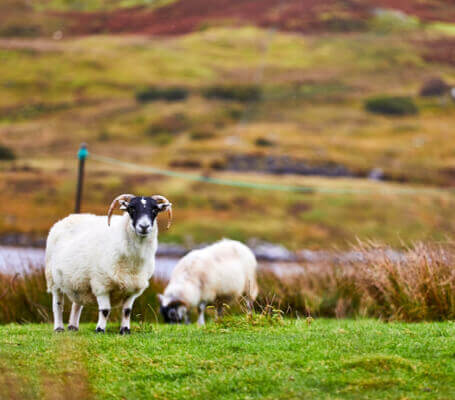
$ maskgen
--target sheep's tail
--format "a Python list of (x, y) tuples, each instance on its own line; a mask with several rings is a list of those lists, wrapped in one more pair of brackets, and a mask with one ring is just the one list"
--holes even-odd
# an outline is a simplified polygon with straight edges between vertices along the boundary
[(51, 294), (53, 287), (54, 289), (55, 284), (52, 273), (51, 262), (51, 253), (54, 251), (57, 241), (53, 234), (53, 226), (50, 231), (46, 242), (45, 257), (45, 276), (47, 284), (47, 292)]
[(243, 256), (244, 262), (249, 266), (247, 267), (248, 273), (248, 279), (246, 285), (245, 291), (248, 297), (253, 301), (255, 301), (258, 295), (259, 290), (257, 280), (257, 269), (258, 265), (257, 260), (253, 252), (247, 246), (243, 245)]
[(53, 278), (52, 271), (48, 254), (47, 250), (46, 252), (45, 263), (45, 276), (47, 284), (47, 292), (50, 294), (55, 284)]

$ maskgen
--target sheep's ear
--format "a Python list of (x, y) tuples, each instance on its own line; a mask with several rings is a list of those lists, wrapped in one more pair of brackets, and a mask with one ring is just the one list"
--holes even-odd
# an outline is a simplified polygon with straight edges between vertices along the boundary
[(120, 203), (120, 210), (127, 210), (129, 204), (130, 203), (124, 200), (122, 200), (118, 203)]
[(157, 204), (157, 207), (160, 212), (170, 209), (172, 206), (172, 204), (168, 202), (166, 203), (161, 203)]

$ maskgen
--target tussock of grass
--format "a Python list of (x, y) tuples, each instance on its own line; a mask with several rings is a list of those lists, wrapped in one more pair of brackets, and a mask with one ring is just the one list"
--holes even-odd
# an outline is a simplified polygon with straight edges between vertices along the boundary
[(245, 102), (254, 101), (259, 101), (262, 95), (260, 87), (251, 85), (247, 86), (236, 86), (233, 85), (229, 86), (215, 86), (207, 88), (202, 92), (204, 96), (209, 99), (220, 99), (224, 100)]
[(162, 100), (171, 102), (174, 101), (180, 101), (185, 100), (189, 93), (187, 89), (183, 87), (170, 87), (166, 88), (154, 87), (150, 87), (136, 91), (136, 100), (140, 102), (148, 102)]
[(371, 302), (372, 314), (388, 318), (412, 321), (433, 319), (440, 320), (453, 320), (455, 316), (455, 276), (453, 272), (455, 262), (453, 246), (430, 246), (422, 244), (418, 244), (408, 250), (399, 261), (387, 254), (387, 248), (377, 248), (373, 245), (362, 247), (361, 250), (365, 257), (365, 261), (359, 266), (354, 266), (358, 290)]
[(418, 244), (399, 255), (387, 247), (376, 246), (372, 244), (361, 244), (356, 250), (359, 259), (346, 263), (334, 261), (323, 263), (314, 267), (304, 267), (302, 275), (276, 280), (273, 275), (261, 275), (261, 293), (268, 293), (272, 305), (277, 308), (308, 314), (343, 317), (357, 315), (373, 316), (388, 320), (420, 321), (425, 320), (452, 320), (455, 315), (455, 302), (454, 249), (452, 245), (443, 246)]
[(352, 369), (360, 368), (366, 371), (373, 372), (380, 372), (384, 370), (389, 370), (401, 368), (413, 371), (417, 370), (415, 364), (408, 360), (401, 357), (396, 356), (392, 355), (379, 355), (377, 354), (373, 356), (360, 356), (349, 360), (343, 363), (343, 368)]
[(0, 144), (0, 160), (13, 160), (17, 157), (16, 156), (13, 150), (10, 148), (6, 146)]
[(398, 116), (409, 115), (413, 115), (418, 113), (418, 109), (411, 97), (395, 97), (381, 96), (373, 98), (367, 100), (365, 104), (365, 108), (369, 111), (373, 113), (388, 115)]

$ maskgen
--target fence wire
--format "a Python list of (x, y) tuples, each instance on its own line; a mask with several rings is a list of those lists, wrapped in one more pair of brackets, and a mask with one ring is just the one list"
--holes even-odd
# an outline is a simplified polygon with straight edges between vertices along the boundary
[(348, 194), (382, 194), (386, 195), (391, 194), (414, 195), (426, 194), (429, 195), (454, 194), (455, 191), (450, 189), (426, 188), (409, 188), (385, 186), (383, 182), (376, 182), (376, 188), (335, 188), (315, 186), (285, 185), (281, 184), (265, 183), (231, 179), (208, 176), (159, 168), (145, 165), (128, 162), (94, 153), (90, 153), (89, 158), (95, 161), (124, 168), (170, 177), (183, 179), (188, 181), (201, 182), (211, 184), (242, 188), (287, 192), (304, 193)]

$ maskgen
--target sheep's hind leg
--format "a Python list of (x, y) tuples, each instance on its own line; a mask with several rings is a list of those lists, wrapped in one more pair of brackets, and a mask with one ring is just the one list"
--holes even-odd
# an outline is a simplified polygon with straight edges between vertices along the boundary
[(217, 320), (218, 320), (222, 319), (223, 315), (223, 303), (222, 301), (218, 301), (216, 305), (216, 312)]
[(83, 306), (79, 304), (73, 302), (70, 316), (69, 321), (68, 330), (73, 331), (78, 331), (79, 329), (79, 321)]
[(63, 314), (64, 298), (63, 293), (58, 290), (53, 290), (52, 292), (52, 296), (54, 323), (54, 331), (57, 332), (63, 332), (64, 330), (63, 319)]
[(96, 330), (96, 332), (104, 333), (106, 328), (107, 323), (110, 312), (111, 307), (110, 304), (110, 299), (109, 294), (106, 294), (102, 295), (96, 296), (98, 304), (99, 310), (99, 316), (97, 325)]
[(200, 310), (199, 316), (197, 321), (199, 325), (205, 325), (205, 318), (204, 314), (205, 312), (206, 304), (205, 302), (201, 302), (199, 305), (199, 312)]
[(142, 292), (140, 292), (132, 295), (126, 299), (123, 305), (122, 312), (122, 318), (121, 325), (119, 333), (122, 335), (125, 334), (129, 334), (131, 333), (130, 328), (130, 324), (132, 308), (135, 300)]

